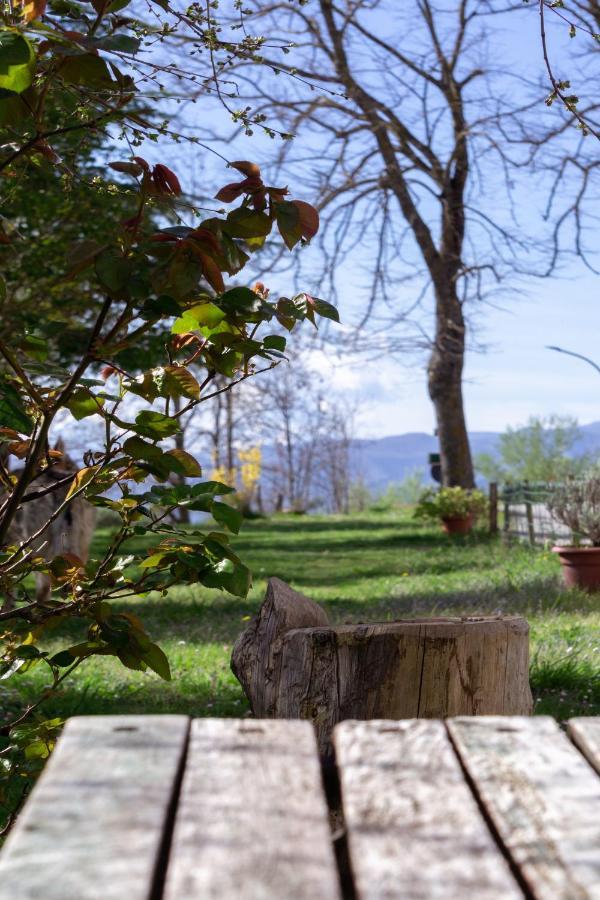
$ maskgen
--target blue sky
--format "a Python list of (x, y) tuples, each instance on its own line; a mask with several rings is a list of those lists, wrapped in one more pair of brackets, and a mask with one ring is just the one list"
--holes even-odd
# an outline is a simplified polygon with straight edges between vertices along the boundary
[[(530, 415), (573, 415), (583, 424), (600, 419), (600, 375), (583, 362), (545, 349), (546, 345), (558, 345), (590, 357), (600, 363), (600, 325), (599, 278), (574, 265), (568, 277), (534, 282), (527, 297), (520, 297), (507, 302), (506, 311), (488, 309), (479, 321), (482, 339), (490, 345), (487, 353), (471, 353), (467, 358), (464, 391), (468, 427), (472, 430), (503, 431), (506, 426), (524, 423)], [(342, 363), (332, 373), (333, 382), (343, 389), (354, 391), (359, 399), (357, 421), (361, 437), (374, 437), (416, 431), (432, 432), (435, 426), (432, 408), (427, 395), (424, 374), (418, 358), (403, 362), (398, 359), (382, 360), (365, 367)]]

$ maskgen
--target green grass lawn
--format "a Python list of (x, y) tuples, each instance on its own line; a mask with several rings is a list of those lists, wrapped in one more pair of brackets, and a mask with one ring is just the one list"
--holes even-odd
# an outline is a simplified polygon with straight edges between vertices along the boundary
[[(600, 599), (563, 588), (558, 561), (552, 553), (519, 545), (508, 546), (484, 534), (450, 539), (433, 526), (415, 524), (407, 513), (379, 513), (348, 517), (281, 517), (247, 523), (235, 546), (254, 572), (255, 584), (247, 601), (202, 588), (173, 588), (166, 597), (155, 596), (120, 604), (122, 609), (138, 613), (152, 638), (159, 642), (170, 658), (174, 679), (168, 684), (152, 674), (129, 671), (110, 658), (87, 661), (65, 686), (60, 695), (47, 702), (44, 713), (63, 716), (92, 713), (184, 713), (195, 716), (241, 716), (247, 712), (247, 702), (228, 666), (232, 644), (262, 600), (267, 577), (277, 575), (322, 604), (334, 623), (384, 621), (431, 613), (442, 614), (521, 613), (531, 624), (531, 680), (538, 712), (564, 719), (573, 715), (600, 715)], [(42, 667), (13, 680), (2, 705), (6, 714), (17, 698), (13, 691), (32, 697), (44, 682)], [(96, 550), (106, 543), (108, 532), (96, 533)]]

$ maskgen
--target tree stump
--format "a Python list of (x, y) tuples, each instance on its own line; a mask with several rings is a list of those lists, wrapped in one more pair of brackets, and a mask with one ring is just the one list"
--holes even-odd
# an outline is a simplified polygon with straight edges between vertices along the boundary
[(298, 718), (313, 720), (322, 754), (330, 754), (330, 734), (336, 722), (346, 719), (442, 718), (463, 715), (531, 715), (532, 699), (528, 677), (529, 660), (528, 623), (519, 616), (439, 618), (432, 617), (366, 625), (330, 625), (322, 608), (278, 579), (271, 579), (259, 614), (236, 642), (232, 656), (232, 669), (239, 679), (257, 717)]

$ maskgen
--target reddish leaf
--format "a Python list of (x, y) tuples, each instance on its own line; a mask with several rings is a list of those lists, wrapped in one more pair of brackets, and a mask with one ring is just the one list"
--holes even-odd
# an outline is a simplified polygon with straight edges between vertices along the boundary
[(229, 164), (231, 167), (236, 169), (249, 177), (260, 178), (261, 175), (259, 166), (254, 163), (247, 161), (234, 161)]
[(135, 231), (139, 226), (142, 220), (142, 216), (139, 212), (138, 214), (132, 217), (122, 221), (121, 226), (126, 230), (131, 231)]
[(178, 196), (182, 194), (181, 186), (177, 177), (170, 169), (162, 164), (156, 164), (152, 171), (152, 181), (155, 189), (158, 194), (166, 196)]
[(150, 239), (154, 242), (175, 243), (182, 241), (177, 235), (161, 232), (153, 234)]
[(315, 236), (319, 228), (319, 213), (313, 206), (303, 201), (298, 200), (294, 200), (290, 202), (298, 209), (299, 215), (299, 224), (304, 238), (309, 239)]
[(201, 242), (209, 247), (214, 253), (220, 253), (222, 249), (220, 244), (215, 235), (208, 229), (203, 227), (199, 227), (189, 235), (190, 239)]
[(24, 459), (27, 455), (29, 451), (30, 447), (30, 441), (14, 441), (9, 443), (7, 449), (9, 454), (13, 455), (20, 459)]
[(26, 22), (30, 22), (40, 17), (44, 14), (46, 6), (46, 0), (27, 0), (29, 1), (23, 4), (22, 11), (23, 16)]
[(204, 276), (211, 286), (218, 292), (223, 292), (225, 288), (221, 271), (215, 261), (208, 254), (201, 250), (197, 250), (197, 254), (202, 262), (203, 272)]
[(145, 172), (149, 172), (150, 170), (149, 164), (148, 164), (144, 158), (137, 156), (133, 156), (133, 160), (140, 165)]
[(117, 161), (109, 163), (109, 167), (116, 171), (121, 172), (135, 176), (139, 176), (143, 174), (144, 170), (143, 166), (138, 162), (120, 161)]
[(215, 199), (221, 202), (229, 203), (233, 202), (244, 193), (243, 182), (236, 183), (231, 183), (225, 186), (215, 195)]
[(192, 332), (187, 332), (175, 335), (170, 339), (175, 350), (179, 350), (199, 340), (198, 336)]

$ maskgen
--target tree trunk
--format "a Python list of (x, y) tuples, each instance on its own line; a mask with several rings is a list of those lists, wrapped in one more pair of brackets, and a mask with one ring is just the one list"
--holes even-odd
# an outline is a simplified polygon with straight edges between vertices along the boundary
[(458, 486), (469, 489), (474, 488), (474, 473), (464, 411), (462, 388), (462, 377), (465, 347), (465, 326), (461, 305), (454, 291), (445, 286), (436, 292), (436, 335), (428, 366), (428, 388), (435, 412), (440, 451), (443, 486)]
[(314, 723), (321, 753), (330, 754), (330, 734), (336, 722), (346, 719), (442, 718), (461, 715), (530, 715), (533, 707), (528, 678), (528, 623), (520, 617), (426, 618), (368, 625), (329, 626), (320, 607), (276, 579), (271, 579), (266, 599), (257, 618), (235, 644), (231, 664), (250, 701), (254, 716), (309, 719)]
[(276, 692), (279, 684), (281, 656), (280, 647), (281, 639), (285, 634), (294, 629), (329, 625), (325, 611), (310, 599), (295, 591), (279, 578), (269, 578), (265, 599), (257, 615), (234, 644), (230, 668), (241, 683), (250, 701), (253, 714), (260, 718), (275, 717)]
[(231, 391), (225, 393), (226, 405), (226, 453), (227, 477), (232, 479), (235, 469), (234, 436), (233, 399)]

